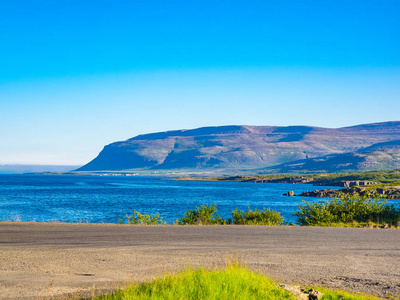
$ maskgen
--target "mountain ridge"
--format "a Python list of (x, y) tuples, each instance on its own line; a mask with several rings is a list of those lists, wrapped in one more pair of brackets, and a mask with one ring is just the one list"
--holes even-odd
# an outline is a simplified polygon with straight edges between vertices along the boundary
[(395, 169), (400, 168), (400, 140), (395, 140), (393, 141), (374, 144), (368, 147), (359, 149), (357, 151), (340, 154), (332, 154), (322, 157), (312, 158), (290, 162), (266, 168), (259, 172), (268, 174), (273, 173), (304, 173), (308, 172), (317, 173), (322, 173), (349, 172), (363, 170), (373, 171)]
[(105, 146), (98, 156), (89, 163), (77, 170), (81, 171), (144, 169), (164, 170), (173, 169), (225, 169), (233, 171), (237, 170), (262, 170), (292, 162), (323, 157), (329, 155), (339, 155), (354, 152), (377, 144), (400, 140), (400, 121), (365, 124), (338, 128), (328, 128), (308, 126), (258, 126), (236, 125), (204, 127), (194, 129), (159, 132), (139, 135), (124, 141), (115, 142)]

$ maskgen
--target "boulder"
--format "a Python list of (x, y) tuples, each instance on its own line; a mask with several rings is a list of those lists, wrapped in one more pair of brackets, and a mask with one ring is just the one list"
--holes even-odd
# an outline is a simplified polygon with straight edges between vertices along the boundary
[(294, 196), (294, 194), (295, 196), (294, 191), (290, 191), (285, 195), (290, 196)]
[(301, 288), (299, 287), (301, 286), (284, 285), (282, 285), (280, 286), (289, 292), (295, 295), (296, 299), (297, 300), (308, 300), (309, 298), (309, 294), (307, 294), (303, 293)]
[(320, 300), (323, 296), (324, 294), (314, 289), (309, 289), (311, 290), (306, 291), (299, 286), (289, 285), (284, 284), (280, 286), (289, 292), (295, 295), (296, 299), (297, 300)]
[(319, 300), (323, 297), (323, 293), (318, 291), (314, 289), (310, 289), (310, 290), (306, 292), (309, 296), (309, 298), (307, 299), (314, 300)]

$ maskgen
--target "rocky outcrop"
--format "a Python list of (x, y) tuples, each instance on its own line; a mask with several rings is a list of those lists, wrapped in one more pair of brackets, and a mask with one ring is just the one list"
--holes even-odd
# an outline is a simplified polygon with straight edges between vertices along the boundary
[(296, 297), (296, 300), (307, 300), (309, 299), (309, 295), (304, 293), (303, 292), (300, 286), (296, 286), (288, 285), (284, 284), (286, 285), (281, 285), (282, 289), (283, 288), (292, 294)]
[(331, 189), (325, 189), (327, 190), (322, 190), (306, 191), (302, 192), (299, 196), (310, 197), (318, 197), (333, 198), (338, 197), (339, 194), (335, 191)]
[(344, 181), (340, 180), (340, 181), (333, 180), (329, 181), (325, 180), (316, 180), (311, 183), (316, 186), (332, 186), (347, 187), (360, 186), (364, 186), (376, 184), (376, 182), (370, 181)]
[(314, 289), (305, 290), (305, 289), (298, 286), (284, 284), (280, 286), (292, 294), (296, 297), (296, 300), (321, 300), (324, 294), (321, 292)]
[(398, 188), (388, 188), (384, 189), (382, 188), (378, 188), (377, 190), (376, 188), (376, 193), (380, 195), (382, 195), (386, 198), (391, 199), (400, 199), (400, 189)]
[(363, 196), (384, 198), (391, 199), (400, 199), (400, 188), (386, 188), (368, 189), (364, 187), (356, 186), (354, 187), (337, 190), (328, 189), (322, 190), (306, 191), (302, 192), (299, 196), (310, 197), (336, 198), (344, 195), (355, 196)]
[(361, 186), (372, 185), (376, 184), (376, 182), (370, 181), (344, 181), (343, 184), (344, 187)]
[(323, 293), (319, 291), (314, 289), (311, 289), (306, 292), (309, 295), (309, 299), (312, 300), (318, 300), (322, 299), (323, 295), (324, 295)]
[(378, 183), (373, 181), (357, 180), (329, 180), (325, 179), (301, 176), (289, 176), (281, 178), (270, 178), (238, 176), (232, 177), (227, 177), (223, 180), (232, 181), (238, 181), (260, 183), (285, 183), (298, 184), (311, 183), (315, 186), (334, 186), (343, 187), (364, 186), (373, 185)]
[(284, 194), (282, 195), (287, 196), (295, 196), (294, 191), (290, 191)]
[(289, 176), (291, 177), (277, 178), (270, 178), (250, 177), (242, 179), (241, 181), (249, 182), (262, 183), (285, 183), (298, 184), (309, 183), (313, 182), (313, 179), (302, 176)]

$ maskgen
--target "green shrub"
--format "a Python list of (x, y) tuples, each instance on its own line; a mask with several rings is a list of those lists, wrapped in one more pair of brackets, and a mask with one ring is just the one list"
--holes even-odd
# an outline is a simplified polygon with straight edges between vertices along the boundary
[(335, 224), (362, 223), (374, 222), (379, 223), (398, 223), (400, 220), (400, 205), (396, 206), (387, 204), (387, 201), (365, 197), (349, 196), (343, 196), (343, 197), (330, 200), (310, 203), (303, 201), (305, 205), (299, 206), (299, 210), (294, 213), (297, 219), (298, 224), (311, 226), (315, 225), (322, 226), (331, 226)]
[[(163, 222), (162, 218), (160, 216), (160, 212), (155, 215), (150, 215), (146, 213), (142, 214), (137, 211), (134, 211), (134, 214), (130, 216), (126, 215), (128, 224), (132, 224), (153, 225), (166, 225), (166, 222)], [(123, 224), (124, 223), (122, 219), (120, 219), (118, 223)]]
[(226, 220), (218, 215), (214, 215), (217, 210), (216, 205), (201, 205), (201, 207), (196, 207), (192, 210), (186, 211), (181, 219), (177, 220), (177, 223), (181, 225), (206, 225), (223, 224), (227, 224)]
[[(177, 219), (177, 224), (182, 225), (223, 225), (227, 224), (246, 225), (283, 225), (283, 218), (279, 212), (271, 211), (270, 209), (258, 210), (251, 210), (249, 206), (247, 212), (239, 211), (237, 207), (232, 213), (233, 219), (226, 220), (215, 213), (217, 210), (217, 205), (202, 205), (199, 207), (195, 207), (195, 209), (186, 211), (181, 219)], [(134, 215), (126, 215), (128, 224), (157, 225), (165, 225), (159, 213), (155, 215), (144, 214), (134, 211)], [(122, 224), (124, 223), (121, 218), (118, 223)]]
[(254, 209), (256, 210), (252, 211), (249, 206), (247, 212), (239, 211), (237, 207), (232, 213), (233, 217), (233, 223), (239, 225), (283, 225), (283, 218), (279, 212), (272, 211), (269, 209), (260, 210)]

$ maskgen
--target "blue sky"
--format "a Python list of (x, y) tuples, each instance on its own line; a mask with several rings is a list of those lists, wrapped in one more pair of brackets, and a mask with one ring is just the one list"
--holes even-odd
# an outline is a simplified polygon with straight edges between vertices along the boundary
[(399, 120), (400, 106), (400, 2), (396, 0), (352, 1), (162, 1), (1, 1), (0, 7), (0, 163), (83, 164), (95, 157), (105, 144), (149, 132), (217, 125), (241, 124), (256, 125), (307, 125), (329, 127), (339, 127), (364, 123)]

